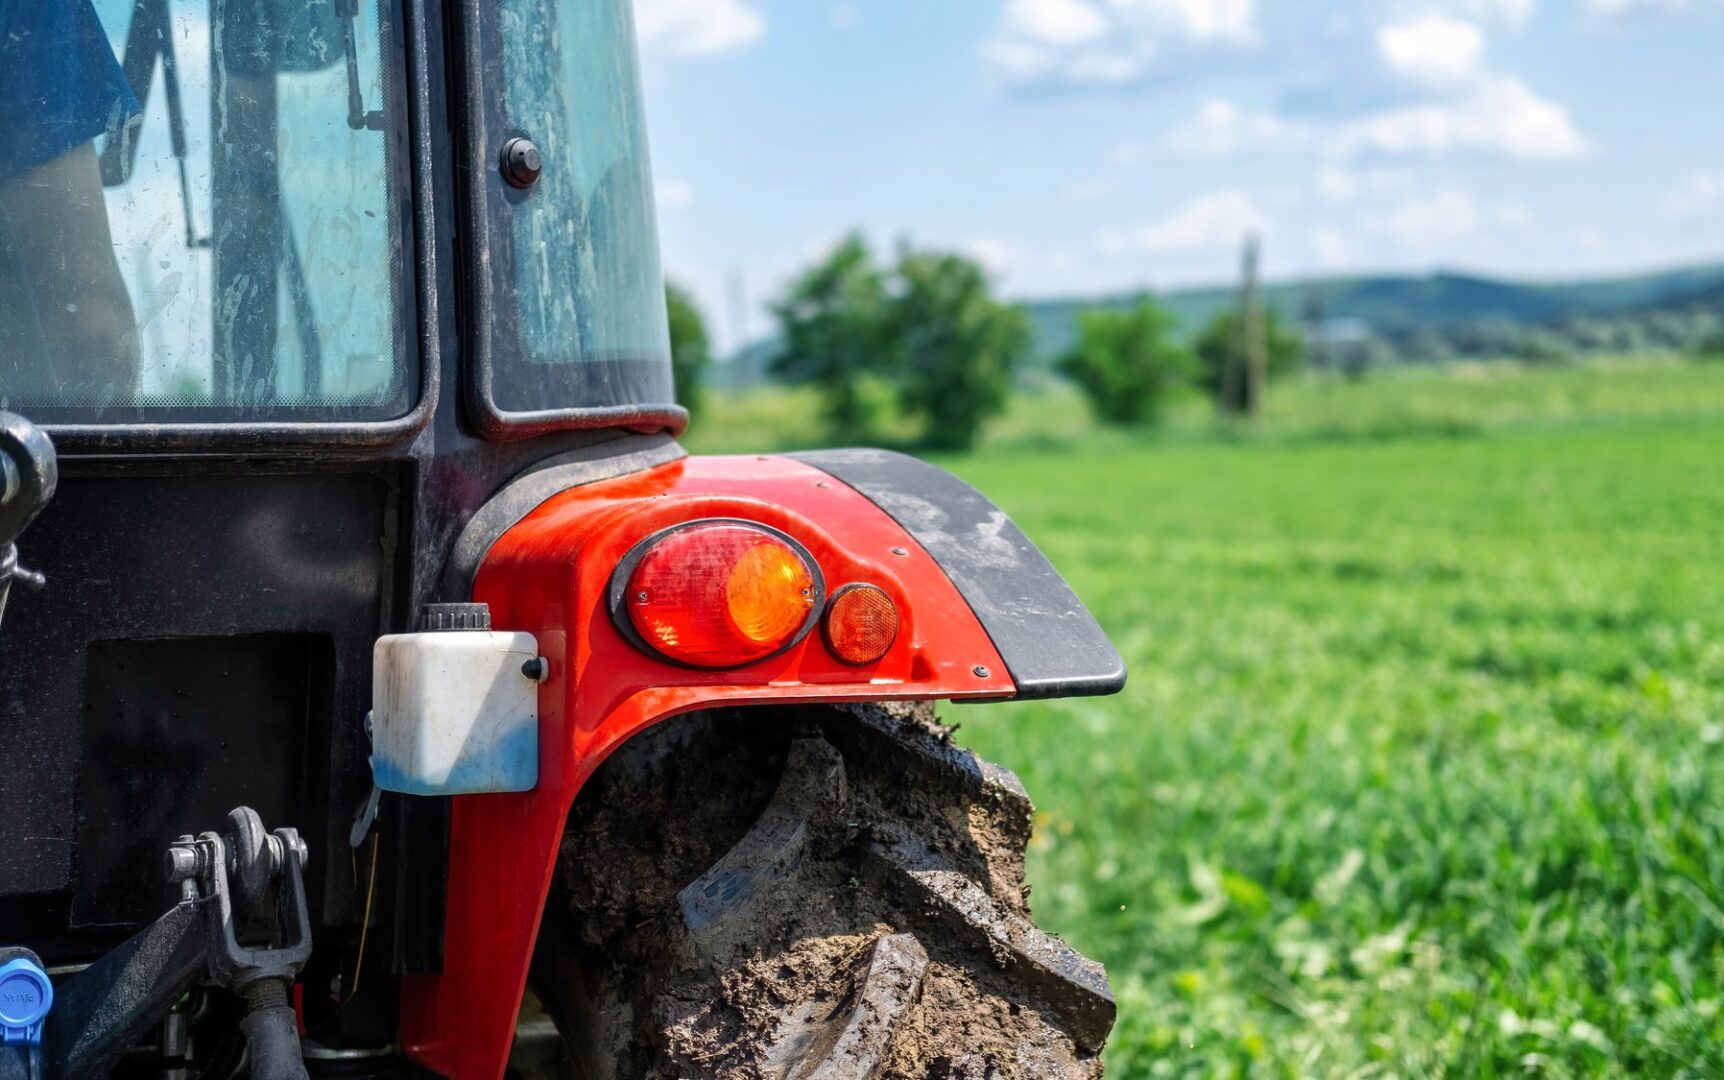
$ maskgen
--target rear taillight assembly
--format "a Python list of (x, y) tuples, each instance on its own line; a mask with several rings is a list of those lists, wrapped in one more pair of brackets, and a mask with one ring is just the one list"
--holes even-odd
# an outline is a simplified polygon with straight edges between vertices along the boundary
[(714, 519), (677, 527), (647, 538), (620, 565), (612, 583), (612, 608), (620, 626), (646, 648), (676, 662), (697, 668), (718, 669), (738, 667), (765, 659), (794, 645), (813, 627), (824, 599), (822, 578), (814, 561), (792, 538), (758, 523)]

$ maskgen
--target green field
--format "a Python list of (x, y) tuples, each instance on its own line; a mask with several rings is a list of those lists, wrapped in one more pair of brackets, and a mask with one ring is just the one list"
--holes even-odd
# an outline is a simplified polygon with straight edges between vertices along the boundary
[[(1724, 1075), (1724, 365), (1635, 363), (1541, 373), (1482, 368), (1283, 388), (1260, 432), (1220, 432), (1194, 407), (1158, 434), (1091, 433), (1078, 405), (1061, 396), (1020, 403), (976, 455), (942, 460), (1001, 502), (1038, 541), (1109, 630), (1131, 667), (1130, 687), (1117, 698), (945, 710), (970, 746), (1018, 771), (1041, 808), (1030, 870), (1038, 919), (1108, 965), (1120, 1010), (1108, 1057), (1110, 1075)], [(765, 449), (810, 438), (805, 398), (773, 395), (715, 404), (692, 441), (699, 449)]]

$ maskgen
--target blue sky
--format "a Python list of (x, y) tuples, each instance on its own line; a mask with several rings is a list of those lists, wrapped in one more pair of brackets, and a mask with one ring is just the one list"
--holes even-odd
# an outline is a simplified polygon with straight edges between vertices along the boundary
[(726, 345), (738, 332), (729, 281), (745, 282), (747, 333), (768, 329), (761, 304), (844, 231), (859, 227), (885, 249), (897, 238), (971, 252), (989, 265), (1008, 296), (1080, 295), (1224, 280), (1234, 275), (1240, 235), (1259, 229), (1269, 275), (1446, 268), (1535, 277), (1581, 276), (1724, 258), (1724, 0), (777, 0), (637, 0), (666, 271), (693, 288)]

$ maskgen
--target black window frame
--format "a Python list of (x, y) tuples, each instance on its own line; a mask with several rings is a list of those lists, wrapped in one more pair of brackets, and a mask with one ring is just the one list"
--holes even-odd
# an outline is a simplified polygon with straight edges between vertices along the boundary
[(423, 0), (392, 0), (396, 28), (382, 42), (385, 90), (397, 104), (383, 133), (388, 196), (401, 210), (397, 217), (400, 276), (393, 294), (401, 309), (395, 313), (394, 328), (401, 357), (418, 367), (418, 379), (409, 379), (406, 412), (386, 419), (129, 420), (118, 422), (56, 421), (50, 409), (39, 422), (62, 453), (97, 453), (115, 451), (174, 451), (204, 449), (223, 451), (312, 449), (334, 447), (364, 449), (393, 447), (410, 441), (430, 423), (440, 394), (440, 355), (435, 328), (438, 321), (436, 246), (431, 150), (427, 133), (439, 126), (432, 123), (432, 77), (428, 62), (428, 33)]
[(499, 5), (468, 0), (461, 4), (459, 85), (463, 96), (460, 169), (466, 308), (464, 347), (469, 357), (463, 391), (468, 416), (483, 437), (493, 441), (516, 441), (559, 430), (613, 428), (680, 434), (687, 426), (688, 412), (674, 402), (670, 359), (630, 361), (577, 361), (559, 367), (566, 380), (558, 395), (569, 401), (592, 401), (621, 386), (645, 399), (656, 385), (665, 388), (671, 400), (616, 401), (592, 406), (554, 406), (528, 411), (503, 409), (495, 393), (501, 369), (526, 362), (511, 332), (516, 320), (499, 320), (496, 314), (515, 299), (512, 208), (534, 195), (508, 187), (499, 170), (500, 149), (511, 137), (535, 138), (535, 134), (513, 127), (506, 116)]

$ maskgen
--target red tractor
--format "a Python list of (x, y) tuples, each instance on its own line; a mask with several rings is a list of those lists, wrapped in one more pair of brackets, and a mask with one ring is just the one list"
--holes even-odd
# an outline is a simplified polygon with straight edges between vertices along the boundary
[(741, 1076), (1094, 1076), (1115, 1009), (1103, 971), (1030, 923), (1022, 868), (1032, 809), (1016, 778), (954, 746), (929, 704), (1114, 693), (1125, 681), (1120, 657), (1061, 578), (1007, 516), (963, 482), (914, 458), (870, 450), (697, 459), (680, 448), (629, 0), (21, 0), (0, 9), (0, 718), (0, 1077)]

